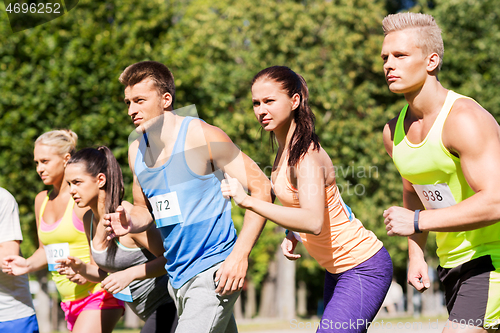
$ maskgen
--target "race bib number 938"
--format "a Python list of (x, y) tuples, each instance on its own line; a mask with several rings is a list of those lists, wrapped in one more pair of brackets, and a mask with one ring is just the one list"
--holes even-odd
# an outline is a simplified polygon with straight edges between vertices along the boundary
[(412, 184), (415, 190), (424, 206), (427, 210), (432, 209), (445, 208), (456, 204), (455, 200), (448, 185), (447, 184), (425, 185), (420, 185)]

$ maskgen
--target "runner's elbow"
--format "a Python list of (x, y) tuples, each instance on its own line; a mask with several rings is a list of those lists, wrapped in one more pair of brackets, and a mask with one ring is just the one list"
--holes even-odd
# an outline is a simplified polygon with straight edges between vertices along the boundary
[(316, 236), (320, 234), (321, 233), (324, 221), (324, 217), (322, 216), (320, 217), (312, 218), (311, 225), (310, 233), (311, 233)]

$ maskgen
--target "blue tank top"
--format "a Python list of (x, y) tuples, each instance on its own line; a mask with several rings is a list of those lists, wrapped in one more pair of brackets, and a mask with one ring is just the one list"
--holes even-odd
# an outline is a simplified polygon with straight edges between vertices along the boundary
[(178, 289), (193, 277), (222, 261), (229, 255), (232, 250), (237, 237), (231, 217), (231, 202), (223, 198), (220, 189), (220, 179), (213, 173), (206, 175), (196, 175), (188, 166), (185, 158), (184, 149), (188, 126), (193, 117), (185, 117), (182, 123), (171, 156), (162, 166), (155, 168), (149, 168), (143, 160), (148, 148), (147, 133), (141, 137), (134, 168), (137, 178), (144, 193), (150, 202), (155, 220), (164, 240), (165, 256), (167, 263), (165, 267), (169, 275), (172, 286)]

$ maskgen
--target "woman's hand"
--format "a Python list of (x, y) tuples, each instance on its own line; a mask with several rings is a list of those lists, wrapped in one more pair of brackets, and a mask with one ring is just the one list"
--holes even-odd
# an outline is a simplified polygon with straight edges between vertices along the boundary
[(248, 196), (246, 192), (240, 182), (235, 178), (230, 177), (226, 172), (225, 174), (225, 179), (222, 180), (221, 185), (221, 191), (224, 198), (229, 199), (232, 197), (235, 202), (238, 206), (244, 207), (243, 203)]
[(67, 275), (67, 277), (70, 281), (75, 283), (79, 285), (82, 285), (88, 282), (88, 280), (81, 275), (79, 274), (75, 274), (73, 275)]
[(101, 282), (101, 286), (108, 292), (112, 294), (115, 294), (121, 291), (130, 284), (134, 280), (131, 274), (125, 270), (124, 271), (120, 271), (113, 273), (108, 276)]
[(294, 236), (292, 232), (289, 232), (288, 235), (284, 239), (281, 245), (281, 248), (284, 255), (287, 259), (292, 260), (296, 260), (300, 258), (302, 256), (299, 254), (295, 254), (293, 253), (295, 249), (298, 242), (298, 241)]
[(64, 259), (59, 259), (55, 261), (60, 265), (55, 266), (59, 274), (73, 276), (80, 273), (80, 271), (85, 263), (80, 259), (76, 257), (68, 256), (68, 257)]

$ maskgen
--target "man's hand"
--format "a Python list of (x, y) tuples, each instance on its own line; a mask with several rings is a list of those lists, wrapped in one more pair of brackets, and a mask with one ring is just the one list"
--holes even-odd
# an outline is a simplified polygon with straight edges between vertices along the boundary
[(415, 233), (414, 222), (414, 212), (405, 208), (393, 206), (388, 209), (384, 211), (383, 216), (385, 218), (384, 222), (386, 226), (387, 235), (392, 236), (396, 235), (401, 236), (410, 236)]
[(124, 236), (130, 232), (131, 228), (131, 223), (130, 216), (127, 212), (122, 206), (118, 206), (115, 213), (105, 214), (103, 218), (104, 218), (103, 224), (107, 233), (108, 233), (107, 239), (110, 240), (116, 237)]
[(4, 257), (2, 264), (2, 269), (3, 273), (10, 275), (17, 276), (25, 274), (29, 272), (29, 269), (27, 259), (17, 255), (11, 255)]
[(428, 274), (428, 266), (425, 261), (426, 260), (420, 259), (410, 259), (407, 280), (408, 284), (412, 285), (416, 290), (422, 293), (430, 287), (430, 280)]
[(230, 177), (226, 172), (225, 177), (221, 182), (221, 190), (222, 194), (225, 199), (229, 199), (232, 197), (237, 205), (241, 206), (243, 202), (248, 196), (240, 182), (235, 178)]
[(287, 259), (292, 260), (296, 260), (300, 258), (302, 256), (299, 254), (294, 254), (294, 251), (298, 242), (298, 241), (294, 236), (292, 232), (289, 232), (288, 235), (284, 239), (281, 245), (281, 248), (284, 255)]
[(130, 273), (125, 270), (124, 271), (120, 271), (113, 273), (108, 276), (101, 282), (101, 286), (107, 291), (112, 294), (115, 294), (121, 291), (131, 283), (133, 279)]
[(229, 295), (233, 293), (242, 289), (245, 281), (246, 274), (248, 267), (248, 257), (239, 258), (235, 258), (236, 256), (232, 252), (226, 259), (216, 273), (214, 282), (218, 284), (215, 292), (220, 295)]

